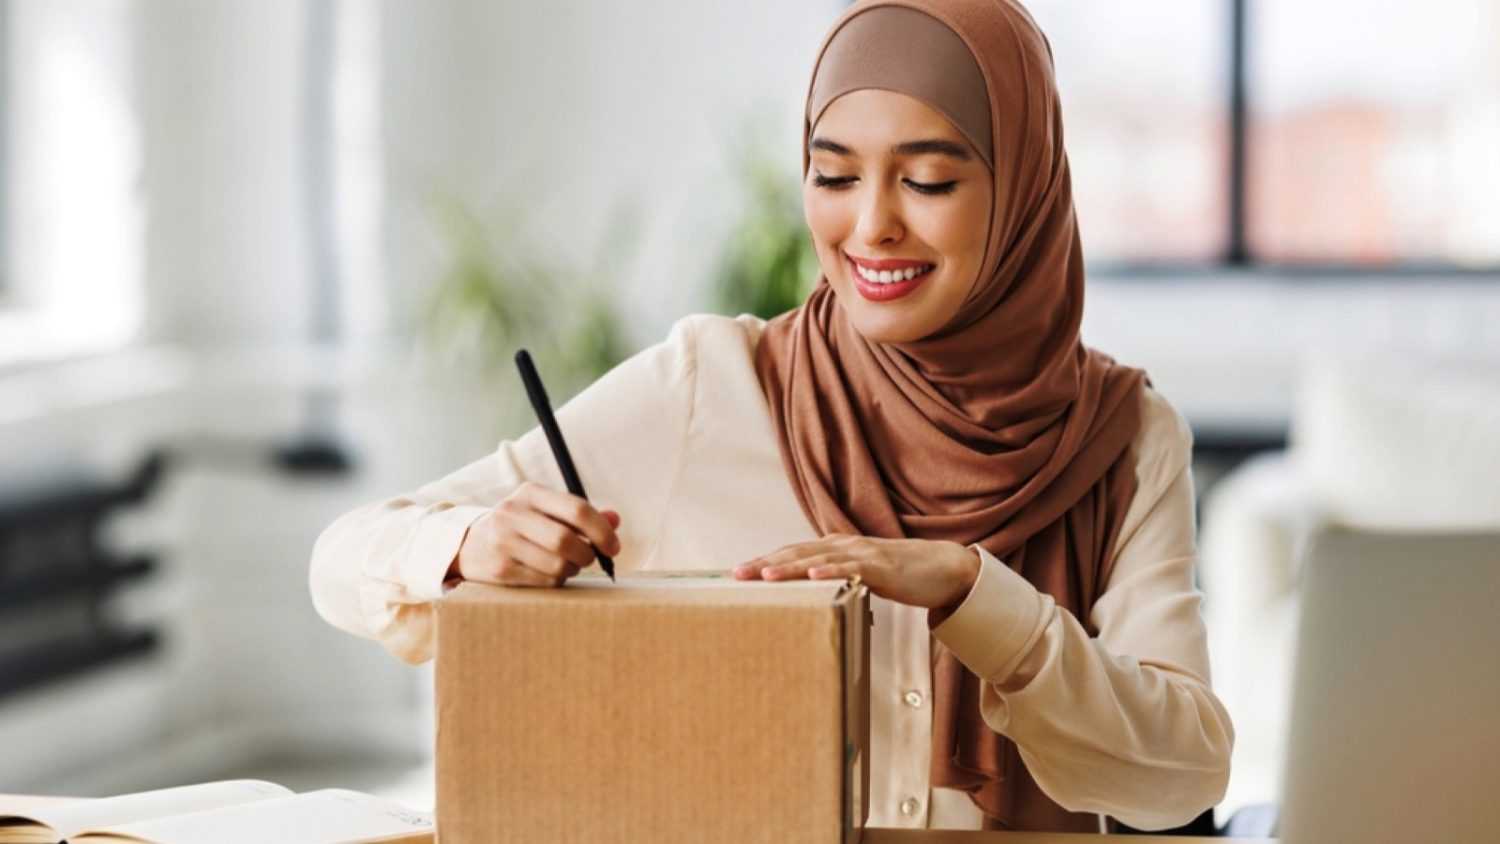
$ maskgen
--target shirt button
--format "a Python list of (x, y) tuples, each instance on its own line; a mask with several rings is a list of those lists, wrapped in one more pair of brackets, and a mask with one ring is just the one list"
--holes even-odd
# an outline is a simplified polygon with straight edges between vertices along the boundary
[(920, 802), (914, 797), (909, 797), (902, 801), (899, 807), (901, 814), (908, 816), (913, 816), (920, 810)]
[(903, 697), (904, 701), (907, 705), (915, 708), (921, 706), (923, 701), (923, 695), (921, 691), (917, 690), (907, 690)]

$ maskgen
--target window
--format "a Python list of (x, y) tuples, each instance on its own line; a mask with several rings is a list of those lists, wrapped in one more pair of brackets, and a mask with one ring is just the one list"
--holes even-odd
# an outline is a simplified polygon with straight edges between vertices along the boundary
[(1027, 4), (1052, 45), (1064, 114), (1065, 139), (1081, 233), (1089, 260), (1208, 262), (1225, 251), (1227, 243), (1223, 220), (1227, 204), (1226, 151), (1228, 134), (1222, 95), (1228, 84), (1228, 39), (1213, 36), (1226, 28), (1225, 3), (1200, 0), (1153, 0), (1149, 3), (1081, 3), (1077, 0), (1035, 0)]
[(143, 316), (143, 211), (136, 184), (139, 166), (139, 132), (129, 98), (131, 56), (129, 4), (115, 0), (34, 0), (3, 4), (5, 85), (3, 101), (3, 199), (0, 307), (0, 366), (115, 348), (132, 338)]
[(1249, 80), (1253, 97), (1247, 231), (1250, 249), (1267, 260), (1389, 264), (1402, 261), (1439, 261), (1463, 264), (1500, 264), (1500, 60), (1500, 4), (1491, 0), (1434, 0), (1420, 4), (1323, 0), (1312, 4), (1290, 0), (1254, 0), (1248, 25), (1252, 57)]
[(1424, 4), (1330, 0), (1314, 4), (1285, 0), (1157, 0), (1148, 4), (1081, 3), (1076, 0), (1027, 0), (1054, 49), (1082, 238), (1091, 264), (1115, 269), (1224, 266), (1375, 271), (1434, 270), (1457, 274), (1500, 269), (1500, 126), (1500, 64), (1494, 57), (1500, 38), (1500, 0), (1440, 0)]

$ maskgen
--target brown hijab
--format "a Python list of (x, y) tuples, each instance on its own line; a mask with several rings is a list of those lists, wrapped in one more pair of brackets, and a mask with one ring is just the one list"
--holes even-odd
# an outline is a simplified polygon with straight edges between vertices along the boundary
[[(839, 17), (820, 49), (809, 90), (803, 135), (803, 178), (807, 176), (811, 130), (831, 100), (854, 89), (878, 87), (915, 96), (946, 115), (983, 157), (994, 177), (994, 200), (983, 267), (965, 303), (947, 326), (917, 341), (889, 344), (866, 341), (851, 324), (824, 276), (802, 306), (768, 321), (756, 351), (756, 367), (779, 434), (781, 454), (801, 507), (819, 532), (979, 543), (1091, 628), (1088, 614), (1108, 577), (1121, 521), (1135, 490), (1134, 451), (1145, 371), (1121, 365), (1080, 341), (1084, 270), (1049, 44), (1027, 12), (1013, 0), (878, 0), (856, 3)], [(979, 707), (983, 683), (938, 642), (933, 667), (932, 785), (965, 790), (987, 817), (986, 828), (1095, 831), (1096, 816), (1064, 810), (1037, 787), (1011, 741), (985, 724)]]

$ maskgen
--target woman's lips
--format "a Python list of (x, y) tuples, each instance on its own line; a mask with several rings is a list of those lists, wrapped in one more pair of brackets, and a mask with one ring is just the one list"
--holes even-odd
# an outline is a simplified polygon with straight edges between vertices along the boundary
[(857, 265), (846, 254), (846, 262), (855, 285), (860, 294), (869, 300), (882, 302), (897, 299), (910, 293), (929, 277), (932, 272), (931, 268), (905, 281), (882, 284), (868, 281), (860, 273)]

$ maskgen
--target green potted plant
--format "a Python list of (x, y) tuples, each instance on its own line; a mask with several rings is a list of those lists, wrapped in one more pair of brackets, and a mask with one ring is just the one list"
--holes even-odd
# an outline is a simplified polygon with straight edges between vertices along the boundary
[[(440, 368), (477, 372), (481, 388), (497, 398), (485, 430), (520, 433), (536, 424), (522, 391), (512, 356), (518, 348), (529, 348), (547, 384), (555, 408), (632, 354), (612, 291), (594, 281), (616, 275), (605, 266), (605, 255), (615, 268), (640, 245), (638, 204), (628, 200), (616, 204), (602, 246), (587, 270), (564, 266), (524, 234), (522, 209), (507, 208), (489, 223), (463, 202), (448, 200), (435, 203), (434, 211), (446, 253), (445, 267), (420, 305), (419, 346), (436, 356)], [(716, 312), (732, 316), (747, 312), (768, 319), (802, 304), (819, 275), (819, 266), (803, 216), (796, 172), (770, 155), (764, 127), (770, 123), (762, 113), (732, 136), (731, 157), (743, 191), (743, 212), (726, 240), (713, 277), (712, 306)]]
[(549, 398), (555, 408), (632, 354), (612, 292), (593, 281), (609, 277), (601, 263), (603, 254), (617, 262), (634, 248), (638, 240), (631, 220), (638, 219), (627, 203), (619, 205), (613, 215), (600, 256), (585, 271), (561, 264), (524, 235), (518, 208), (501, 212), (499, 221), (489, 225), (464, 203), (450, 200), (437, 203), (435, 210), (446, 253), (445, 267), (420, 305), (419, 346), (436, 357), (440, 366), (465, 368), (476, 373), (482, 388), (498, 398), (492, 430), (519, 433), (537, 424), (530, 404), (513, 398), (523, 395), (513, 356), (519, 348), (528, 348), (548, 387)]
[(714, 306), (719, 313), (733, 316), (748, 312), (767, 320), (803, 303), (820, 275), (818, 260), (803, 215), (800, 188), (796, 173), (771, 155), (763, 127), (770, 124), (769, 120), (749, 120), (731, 154), (744, 191), (744, 211), (727, 241), (715, 275)]

